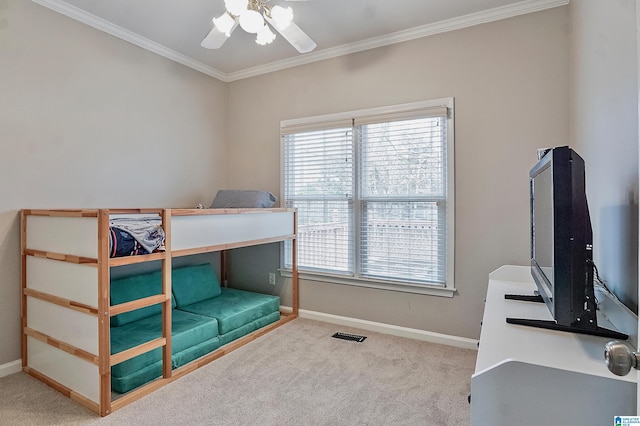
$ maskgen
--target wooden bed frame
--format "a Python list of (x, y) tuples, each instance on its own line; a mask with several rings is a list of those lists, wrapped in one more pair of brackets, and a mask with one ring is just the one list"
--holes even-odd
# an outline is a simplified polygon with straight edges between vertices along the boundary
[[(22, 281), (22, 370), (103, 417), (206, 364), (240, 347), (297, 317), (298, 313), (298, 279), (296, 253), (297, 210), (276, 208), (272, 209), (133, 209), (21, 210)], [(220, 348), (176, 370), (171, 369), (171, 258), (209, 252), (221, 252), (222, 282), (226, 276), (225, 250), (282, 241), (292, 240), (292, 313), (282, 313), (281, 319)], [(156, 214), (161, 217), (166, 236), (166, 251), (147, 255), (109, 258), (109, 217), (122, 214)], [(162, 337), (117, 354), (110, 355), (110, 318), (115, 315), (156, 304), (162, 304)], [(163, 290), (161, 294), (110, 307), (110, 268), (151, 261), (161, 261)], [(111, 366), (157, 348), (163, 348), (163, 377), (113, 399), (111, 389)]]

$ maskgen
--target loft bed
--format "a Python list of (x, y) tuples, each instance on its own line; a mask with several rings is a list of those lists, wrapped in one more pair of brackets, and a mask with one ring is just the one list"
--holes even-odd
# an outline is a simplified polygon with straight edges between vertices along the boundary
[[(297, 210), (284, 208), (226, 208), (222, 209), (89, 209), (67, 210), (21, 210), (22, 279), (22, 370), (100, 415), (105, 416), (239, 347), (298, 317), (298, 281), (296, 254)], [(226, 250), (283, 241), (292, 240), (292, 312), (282, 312), (279, 320), (246, 335), (174, 370), (171, 363), (172, 258), (210, 252), (221, 252), (221, 281), (226, 282)], [(110, 319), (116, 315), (156, 305), (162, 305), (162, 337), (116, 354), (110, 354)], [(121, 257), (110, 257), (113, 246), (111, 220), (120, 217), (138, 217), (157, 216), (164, 235), (164, 246), (149, 254)], [(110, 270), (115, 267), (153, 261), (161, 261), (162, 293), (110, 307)], [(111, 367), (158, 348), (162, 349), (162, 377), (116, 397), (111, 388)]]

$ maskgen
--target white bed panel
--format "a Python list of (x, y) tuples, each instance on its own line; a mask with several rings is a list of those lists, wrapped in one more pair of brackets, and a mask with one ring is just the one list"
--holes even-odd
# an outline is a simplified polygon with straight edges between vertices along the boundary
[(28, 351), (28, 363), (29, 367), (45, 375), (59, 383), (86, 397), (94, 402), (99, 403), (99, 399), (100, 379), (98, 366), (95, 365), (36, 339), (29, 337), (27, 339)]
[(98, 243), (98, 219), (94, 217), (56, 217), (28, 215), (26, 219), (27, 223), (26, 248), (36, 250), (66, 254), (97, 259)]
[(91, 306), (97, 309), (98, 295), (98, 267), (53, 260), (50, 259), (26, 256), (26, 286), (31, 289), (64, 298)]
[(31, 297), (27, 297), (27, 326), (42, 333), (86, 351), (97, 356), (98, 352), (98, 321), (97, 317), (38, 299)]
[(250, 213), (182, 216), (172, 216), (171, 221), (171, 250), (179, 250), (258, 240), (290, 235), (294, 234), (293, 212), (280, 212)]

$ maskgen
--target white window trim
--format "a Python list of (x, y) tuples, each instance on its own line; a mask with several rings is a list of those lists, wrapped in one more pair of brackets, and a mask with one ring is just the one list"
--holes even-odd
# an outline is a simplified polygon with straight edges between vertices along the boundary
[[(286, 128), (318, 125), (374, 115), (379, 115), (444, 106), (448, 109), (447, 124), (447, 186), (446, 190), (447, 208), (446, 220), (447, 224), (447, 266), (446, 285), (442, 286), (385, 281), (365, 278), (353, 278), (325, 273), (318, 273), (303, 271), (298, 274), (301, 279), (336, 284), (349, 285), (394, 291), (448, 297), (453, 297), (456, 292), (454, 281), (455, 269), (455, 175), (455, 152), (454, 97), (449, 97), (425, 101), (337, 113), (303, 118), (284, 120), (280, 122), (281, 133)], [(284, 145), (281, 138), (280, 168), (281, 194), (285, 194), (284, 181)], [(291, 277), (291, 270), (282, 267), (280, 272), (283, 277)]]

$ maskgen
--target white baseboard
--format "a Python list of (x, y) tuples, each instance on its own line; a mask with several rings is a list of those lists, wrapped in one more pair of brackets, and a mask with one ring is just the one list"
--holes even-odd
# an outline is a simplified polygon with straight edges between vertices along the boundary
[[(462, 337), (454, 336), (416, 329), (398, 326), (365, 320), (347, 317), (307, 310), (299, 309), (299, 317), (309, 319), (371, 331), (440, 344), (467, 349), (477, 350), (478, 344), (478, 340)], [(281, 306), (281, 312), (293, 312), (290, 307)]]
[(18, 359), (20, 360), (13, 361), (5, 364), (0, 365), (0, 378), (19, 372), (22, 370), (22, 360)]

